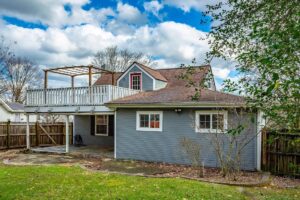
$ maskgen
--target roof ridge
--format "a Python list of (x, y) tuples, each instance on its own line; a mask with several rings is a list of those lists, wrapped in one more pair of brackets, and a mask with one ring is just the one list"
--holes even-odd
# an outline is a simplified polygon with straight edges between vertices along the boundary
[[(166, 70), (181, 69), (185, 69), (189, 67), (182, 67), (178, 66), (180, 67), (165, 68), (156, 68), (156, 70)], [(211, 65), (200, 65), (198, 66), (189, 66), (195, 68), (207, 67), (211, 67)]]

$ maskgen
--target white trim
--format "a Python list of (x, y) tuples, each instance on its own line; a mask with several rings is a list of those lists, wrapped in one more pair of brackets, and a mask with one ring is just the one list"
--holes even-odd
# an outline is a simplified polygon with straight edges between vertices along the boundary
[[(162, 132), (163, 128), (163, 111), (136, 111), (136, 130), (139, 131), (155, 131)], [(159, 118), (160, 126), (159, 128), (149, 128), (151, 127), (147, 128), (141, 127), (139, 126), (140, 120), (140, 115), (142, 114), (159, 114)]]
[(140, 91), (144, 90), (143, 89), (143, 73), (142, 72), (130, 72), (129, 75), (129, 82), (128, 86), (130, 86), (127, 88), (134, 90), (136, 89), (132, 89), (131, 86), (131, 74), (138, 74), (139, 73), (140, 75), (140, 79), (141, 77), (140, 82)]
[(29, 116), (30, 115), (26, 114), (26, 149), (28, 149), (29, 151), (30, 147), (30, 131), (29, 120)]
[[(108, 136), (109, 134), (109, 117), (108, 116), (110, 115), (98, 114), (96, 115), (95, 116), (95, 134), (93, 135), (98, 136)], [(106, 116), (107, 118), (107, 122), (106, 126), (107, 126), (106, 134), (101, 134), (97, 133), (97, 125), (96, 120), (97, 122), (97, 116)]]
[(115, 111), (114, 118), (114, 157), (116, 160), (117, 156), (117, 151), (116, 153), (117, 149), (117, 142), (116, 141), (117, 133), (116, 129), (117, 131), (117, 123), (116, 125), (117, 121), (116, 123), (117, 117), (117, 111)]
[(69, 142), (70, 144), (69, 139), (70, 134), (69, 129), (69, 115), (65, 115), (65, 137), (66, 135), (65, 141), (66, 145), (65, 143), (66, 147), (65, 152), (68, 153), (69, 153)]
[(257, 144), (256, 153), (257, 161), (257, 165), (256, 167), (259, 172), (261, 169), (261, 154), (262, 144), (261, 146), (262, 140), (262, 135), (261, 131), (262, 129), (265, 125), (265, 119), (263, 117), (263, 112), (259, 110), (258, 109), (257, 116)]
[[(138, 68), (144, 73), (152, 79), (154, 83), (155, 80), (157, 80), (152, 77), (154, 76), (152, 76), (147, 72), (144, 70), (139, 66), (135, 63), (134, 63), (124, 72), (123, 73), (118, 79), (117, 82), (117, 86), (119, 86), (119, 81), (123, 78), (124, 78), (126, 74), (128, 74), (129, 71), (135, 66)], [(127, 88), (130, 88), (130, 76), (129, 79), (129, 87)], [(154, 87), (153, 90), (155, 89)]]
[(1, 104), (5, 107), (7, 111), (14, 113), (25, 113), (25, 111), (23, 110), (14, 110), (9, 107), (5, 101), (1, 98), (0, 99), (0, 104)]
[(183, 103), (173, 103), (147, 104), (111, 104), (109, 103), (105, 104), (107, 107), (112, 108), (172, 108), (176, 107), (189, 108), (227, 108), (225, 107), (231, 108), (242, 107), (246, 107), (246, 105), (244, 104), (219, 104), (205, 103), (205, 102), (197, 104), (193, 103), (187, 103), (181, 102)]
[[(227, 130), (228, 118), (228, 112), (224, 110), (220, 111), (216, 110), (207, 110), (203, 111), (196, 111), (195, 114), (195, 132), (204, 133), (223, 133)], [(199, 114), (206, 114), (211, 116), (210, 119), (210, 127), (212, 127), (212, 115), (215, 114), (222, 114), (224, 117), (224, 125), (223, 123), (224, 130), (212, 129), (213, 128), (207, 129), (200, 129), (199, 118)]]

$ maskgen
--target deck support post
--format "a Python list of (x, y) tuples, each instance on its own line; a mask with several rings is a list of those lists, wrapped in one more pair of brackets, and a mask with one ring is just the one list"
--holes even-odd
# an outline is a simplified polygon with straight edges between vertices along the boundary
[(66, 139), (65, 137), (66, 149), (66, 153), (69, 153), (69, 115), (65, 115), (65, 124), (66, 128), (65, 126), (65, 131)]
[(26, 114), (26, 149), (29, 150), (30, 148), (30, 129), (29, 120), (29, 116), (30, 115)]
[(257, 115), (257, 142), (256, 140), (257, 145), (256, 150), (257, 150), (256, 155), (257, 160), (256, 164), (257, 164), (256, 168), (259, 172), (261, 169), (261, 164), (262, 166), (261, 160), (262, 162), (262, 155), (261, 157), (262, 151), (262, 130), (266, 124), (266, 122), (264, 118), (264, 113), (262, 111), (258, 110)]

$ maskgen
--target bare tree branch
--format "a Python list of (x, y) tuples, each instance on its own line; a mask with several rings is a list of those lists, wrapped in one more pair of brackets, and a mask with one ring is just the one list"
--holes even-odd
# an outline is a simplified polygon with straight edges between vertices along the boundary
[(149, 65), (154, 64), (153, 63), (149, 57), (144, 54), (140, 52), (132, 52), (127, 49), (123, 49), (121, 50), (116, 46), (111, 46), (102, 51), (98, 51), (94, 56), (92, 63), (93, 64), (99, 67), (103, 67), (104, 69), (116, 72), (122, 72), (126, 70), (129, 66), (129, 65), (135, 61), (139, 62), (146, 65)]

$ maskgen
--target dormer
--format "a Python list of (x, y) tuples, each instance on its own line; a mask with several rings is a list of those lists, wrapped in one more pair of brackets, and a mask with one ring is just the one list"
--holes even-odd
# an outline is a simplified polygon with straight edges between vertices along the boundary
[(135, 62), (118, 78), (117, 82), (117, 86), (122, 87), (130, 88), (132, 89), (146, 91), (157, 90), (163, 88), (167, 85), (167, 79), (163, 76), (156, 70), (150, 68), (146, 66), (136, 62)]

